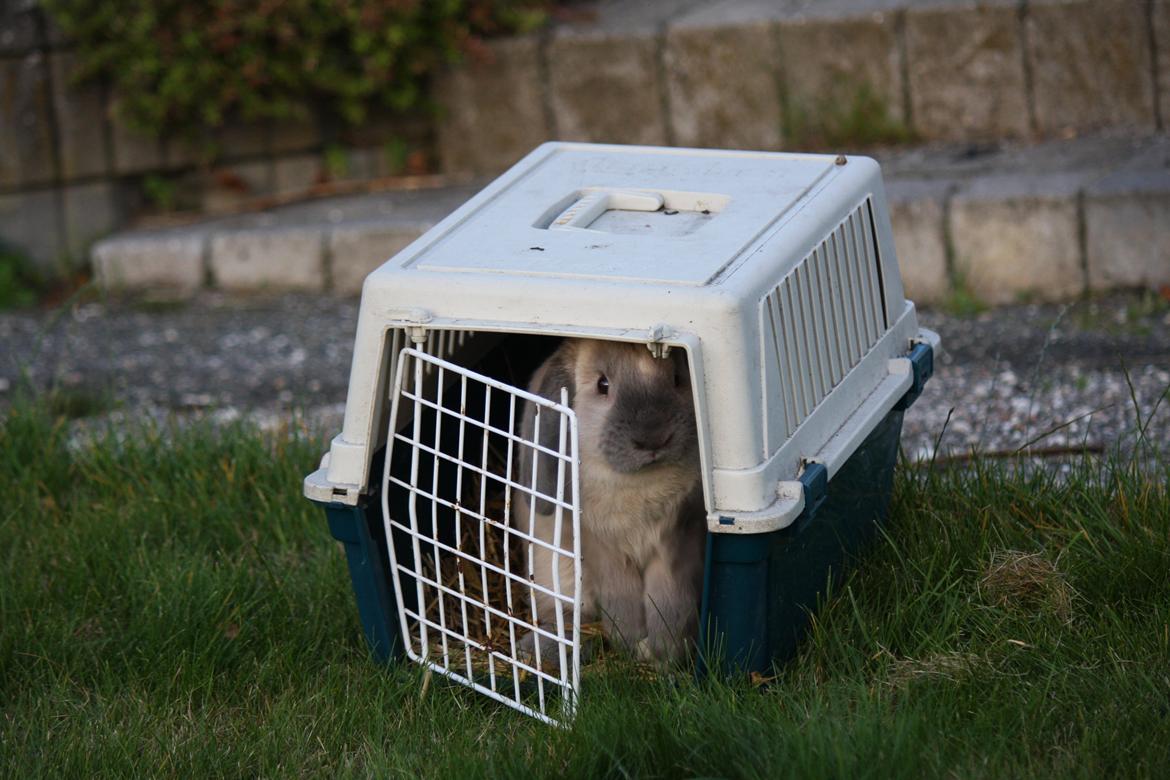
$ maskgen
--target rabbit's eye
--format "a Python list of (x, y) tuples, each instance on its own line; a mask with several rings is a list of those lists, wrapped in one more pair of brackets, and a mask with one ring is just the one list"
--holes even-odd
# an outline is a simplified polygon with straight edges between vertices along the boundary
[(601, 375), (597, 381), (597, 389), (600, 395), (608, 395), (609, 389), (609, 380), (605, 375)]

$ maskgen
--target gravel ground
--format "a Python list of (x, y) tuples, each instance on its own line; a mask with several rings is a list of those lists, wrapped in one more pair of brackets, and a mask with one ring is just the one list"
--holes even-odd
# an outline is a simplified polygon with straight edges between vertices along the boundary
[(1139, 422), (1149, 441), (1170, 454), (1170, 449), (1170, 351), (1170, 306), (1150, 298), (1117, 297), (1062, 306), (1022, 306), (1001, 308), (972, 317), (957, 317), (934, 311), (922, 312), (922, 323), (940, 332), (944, 348), (933, 380), (906, 418), (902, 446), (913, 459), (933, 458), (937, 442), (940, 458), (962, 458), (974, 451), (1005, 455), (1027, 446), (1032, 453), (1057, 456), (1065, 450), (1129, 451), (1137, 440)]
[[(293, 410), (303, 410), (313, 426), (330, 435), (340, 428), (357, 312), (356, 301), (318, 297), (287, 297), (240, 300), (208, 295), (189, 305), (145, 308), (141, 305), (91, 301), (60, 309), (0, 313), (0, 410), (23, 388), (54, 392), (63, 406), (99, 414), (88, 423), (186, 415), (233, 419), (247, 414), (266, 426), (278, 424)], [(1170, 386), (1170, 303), (1147, 294), (1062, 305), (1032, 305), (1001, 308), (972, 316), (955, 316), (936, 311), (922, 311), (921, 323), (941, 333), (944, 350), (925, 394), (907, 415), (902, 445), (912, 458), (930, 458), (941, 433), (940, 457), (962, 458), (973, 449), (1004, 454), (1028, 444), (1051, 455), (1071, 446), (1106, 451), (1135, 441), (1138, 409), (1149, 438), (1170, 453), (1170, 399), (1145, 423)]]

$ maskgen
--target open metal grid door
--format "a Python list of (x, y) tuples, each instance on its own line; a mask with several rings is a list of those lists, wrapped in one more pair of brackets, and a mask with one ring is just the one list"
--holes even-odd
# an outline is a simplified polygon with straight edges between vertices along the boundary
[[(413, 348), (404, 348), (399, 355), (392, 399), (382, 496), (383, 518), (405, 653), (413, 660), (545, 722), (563, 726), (573, 717), (579, 698), (581, 585), (576, 417), (563, 394), (558, 404)], [(541, 445), (540, 427), (552, 425), (557, 433), (557, 450)], [(532, 405), (533, 423), (520, 432), (526, 405)], [(537, 472), (554, 468), (554, 481)], [(537, 488), (551, 483), (556, 486), (552, 493)]]

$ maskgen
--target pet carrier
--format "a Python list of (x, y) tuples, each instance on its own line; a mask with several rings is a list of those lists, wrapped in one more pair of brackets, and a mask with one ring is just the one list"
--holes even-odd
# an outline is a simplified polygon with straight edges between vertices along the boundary
[[(365, 279), (343, 428), (303, 487), (306, 497), (324, 506), (333, 535), (344, 544), (366, 639), (379, 660), (402, 654), (539, 718), (555, 722), (571, 717), (580, 695), (581, 637), (580, 458), (578, 420), (568, 394), (549, 399), (525, 391), (529, 375), (562, 339), (582, 338), (641, 343), (657, 358), (682, 349), (693, 391), (707, 532), (699, 643), (703, 668), (762, 672), (791, 654), (825, 585), (886, 516), (902, 417), (931, 374), (937, 335), (919, 328), (913, 304), (904, 298), (878, 164), (859, 157), (553, 143), (542, 146)], [(545, 514), (517, 521), (508, 513), (539, 501)], [(552, 580), (533, 577), (533, 560), (552, 561)], [(543, 436), (520, 425), (526, 410), (533, 410)], [(545, 478), (523, 472), (538, 461)]]

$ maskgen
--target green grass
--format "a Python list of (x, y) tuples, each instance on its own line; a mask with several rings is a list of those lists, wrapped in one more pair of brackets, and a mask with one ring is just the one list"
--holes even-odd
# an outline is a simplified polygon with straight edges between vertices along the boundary
[(149, 430), (72, 450), (65, 424), (40, 405), (17, 405), (0, 429), (0, 776), (30, 776), (626, 776), (861, 777), (912, 776), (1164, 776), (1170, 767), (1170, 499), (1165, 462), (1084, 464), (1064, 479), (979, 462), (964, 470), (901, 468), (888, 534), (827, 603), (799, 658), (762, 690), (742, 681), (696, 683), (686, 675), (649, 681), (622, 667), (588, 676), (579, 717), (571, 730), (555, 730), (437, 679), (423, 690), (417, 668), (378, 669), (366, 658), (342, 555), (319, 514), (300, 495), (300, 479), (315, 463), (325, 444), (302, 436), (263, 437), (243, 427), (216, 432), (200, 427), (163, 437)]

